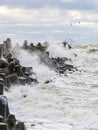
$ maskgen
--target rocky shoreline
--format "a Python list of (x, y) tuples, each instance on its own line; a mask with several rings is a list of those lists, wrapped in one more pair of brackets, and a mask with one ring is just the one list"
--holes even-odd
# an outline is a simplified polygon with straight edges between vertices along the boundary
[[(11, 39), (9, 37), (7, 40), (3, 42), (4, 43), (0, 45), (0, 77), (3, 78), (6, 89), (10, 87), (11, 85), (16, 84), (22, 84), (22, 85), (34, 83), (38, 83), (38, 80), (36, 78), (32, 78), (32, 74), (33, 74), (37, 75), (33, 72), (33, 66), (27, 67), (21, 65), (19, 59), (16, 58), (18, 57), (15, 57), (14, 51), (12, 47)], [(65, 75), (66, 77), (66, 72), (74, 73), (72, 72), (77, 71), (79, 70), (74, 66), (71, 64), (66, 63), (67, 61), (71, 61), (71, 59), (69, 59), (66, 57), (52, 57), (50, 58), (48, 50), (48, 42), (45, 42), (42, 46), (42, 43), (38, 43), (37, 45), (34, 45), (34, 43), (30, 43), (28, 46), (28, 42), (25, 40), (22, 46), (20, 47), (24, 50), (29, 52), (30, 53), (37, 53), (37, 56), (39, 53), (39, 57), (41, 61), (42, 62), (48, 66), (49, 68), (53, 69), (56, 73)], [(64, 47), (68, 46), (70, 50), (72, 47), (66, 42), (64, 42), (62, 43)]]
[[(0, 44), (0, 116), (1, 114), (0, 121), (0, 129), (5, 130), (14, 130), (12, 129), (19, 130), (26, 130), (25, 124), (22, 122), (18, 122), (16, 125), (16, 119), (14, 115), (10, 114), (8, 105), (7, 96), (6, 98), (3, 94), (5, 90), (9, 90), (9, 88), (13, 85), (19, 85), (19, 84), (23, 85), (28, 84), (33, 84), (31, 83), (37, 84), (39, 83), (37, 78), (33, 78), (32, 75), (33, 74), (37, 75), (35, 74), (37, 73), (33, 72), (33, 66), (27, 67), (21, 65), (19, 60), (15, 55), (15, 53), (12, 47), (11, 39), (10, 38), (6, 38), (8, 39), (2, 43), (4, 44)], [(71, 64), (67, 64), (67, 61), (71, 61), (72, 60), (66, 57), (50, 57), (49, 51), (47, 51), (48, 49), (48, 42), (43, 43), (45, 44), (39, 43), (35, 45), (33, 43), (27, 44), (29, 43), (25, 40), (23, 44), (20, 48), (31, 53), (37, 53), (38, 56), (42, 63), (43, 63), (46, 65), (58, 74), (60, 75), (62, 74), (66, 76), (67, 74), (65, 73), (69, 72), (72, 73), (79, 70), (76, 67)], [(64, 47), (68, 46), (68, 50), (69, 49), (73, 48), (66, 42), (64, 42), (62, 43)], [(45, 80), (45, 84), (50, 82), (48, 81), (50, 80), (46, 81)], [(4, 123), (5, 125), (2, 124)]]

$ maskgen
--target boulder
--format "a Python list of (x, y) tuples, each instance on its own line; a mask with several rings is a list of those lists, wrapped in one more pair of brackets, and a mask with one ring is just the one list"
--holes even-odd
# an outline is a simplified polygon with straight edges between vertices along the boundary
[(65, 40), (63, 43), (62, 41), (62, 43), (65, 48), (72, 49), (71, 45)]
[(24, 77), (18, 77), (18, 84), (25, 85), (26, 85), (26, 78)]
[(23, 49), (27, 49), (28, 48), (27, 44), (28, 44), (27, 40), (25, 40), (23, 44)]
[(4, 61), (1, 57), (0, 60), (0, 68), (4, 68), (7, 67), (8, 64), (5, 59)]
[(19, 121), (16, 125), (15, 130), (27, 130), (26, 126), (25, 126), (24, 122)]
[(0, 44), (0, 58), (4, 57), (3, 56), (3, 44)]
[(55, 70), (57, 72), (60, 74), (65, 74), (66, 76), (66, 72), (71, 71), (72, 72), (77, 71), (77, 68), (70, 64), (66, 64), (66, 61), (70, 60), (69, 61), (71, 60), (69, 59), (68, 59), (65, 57), (59, 58), (61, 57), (56, 57), (58, 58), (51, 58), (51, 61), (52, 65), (51, 63), (52, 66)]
[(7, 40), (3, 42), (4, 46), (3, 50), (4, 48), (4, 56), (8, 55), (11, 51), (12, 46), (11, 43), (11, 39), (9, 38), (7, 38)]
[(35, 51), (35, 47), (33, 43), (31, 43), (28, 47), (28, 49), (32, 50), (30, 51)]
[(13, 73), (14, 74), (11, 74), (5, 77), (6, 81), (6, 85), (8, 88), (13, 84), (17, 84), (18, 82), (18, 78), (17, 74)]
[(32, 72), (33, 68), (31, 67), (22, 67), (22, 70), (24, 74), (28, 76), (33, 74), (33, 70)]
[(19, 121), (17, 122), (15, 115), (11, 114), (9, 114), (9, 116), (7, 118), (7, 123), (9, 130), (27, 130), (26, 126), (25, 126), (24, 122)]
[(0, 130), (9, 130), (7, 124), (5, 123), (0, 123)]
[(15, 130), (16, 122), (16, 120), (15, 115), (11, 114), (9, 114), (7, 118), (7, 122), (6, 120), (9, 130)]
[(7, 60), (11, 58), (12, 58), (12, 54), (10, 53), (9, 53), (5, 56), (5, 60), (6, 58)]
[(1, 77), (0, 79), (0, 95), (3, 95), (4, 87), (4, 81)]
[(4, 122), (4, 118), (1, 114), (0, 116), (0, 123), (3, 122)]
[(9, 112), (8, 101), (6, 97), (2, 95), (0, 95), (0, 115), (2, 115), (5, 119), (9, 114)]

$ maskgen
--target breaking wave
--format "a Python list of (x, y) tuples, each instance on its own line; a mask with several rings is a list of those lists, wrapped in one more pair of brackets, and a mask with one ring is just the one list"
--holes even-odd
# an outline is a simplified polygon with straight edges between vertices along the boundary
[[(49, 52), (49, 58), (54, 57), (52, 58), (59, 57), (66, 57), (71, 60), (66, 61), (68, 62), (66, 63), (73, 65), (78, 68), (79, 71), (76, 71), (72, 73), (66, 71), (67, 75), (59, 74), (53, 69), (54, 68), (49, 67), (47, 59), (47, 58), (44, 54), (44, 59), (47, 63), (46, 65), (42, 60), (43, 55), (42, 54), (38, 52), (32, 53), (23, 49), (19, 46), (14, 48), (15, 53), (16, 57), (20, 60), (20, 63), (24, 66), (29, 66), (33, 67), (33, 70), (36, 75), (39, 82), (38, 84), (34, 85), (34, 84), (22, 86), (23, 85), (12, 86), (9, 90), (9, 92), (5, 92), (5, 94), (8, 98), (9, 102), (9, 106), (12, 114), (13, 113), (16, 115), (17, 119), (21, 120), (25, 122), (28, 130), (41, 130), (39, 129), (46, 130), (97, 130), (98, 128), (98, 109), (97, 111), (98, 103), (98, 45), (72, 45), (72, 49), (64, 48), (62, 44), (60, 43), (58, 44), (50, 43), (47, 49), (47, 52)], [(45, 84), (45, 83), (49, 79), (49, 83)]]

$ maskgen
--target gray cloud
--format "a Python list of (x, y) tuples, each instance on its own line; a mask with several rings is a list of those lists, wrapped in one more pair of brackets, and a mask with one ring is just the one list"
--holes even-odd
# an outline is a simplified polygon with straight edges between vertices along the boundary
[[(29, 1), (23, 0), (13, 0), (15, 1), (7, 0), (0, 0), (0, 5), (8, 6), (8, 8), (4, 7), (5, 10), (1, 10), (0, 19), (0, 35), (1, 39), (0, 40), (7, 38), (5, 37), (10, 37), (16, 40), (17, 41), (21, 40), (22, 41), (25, 39), (33, 41), (38, 41), (47, 40), (51, 39), (51, 37), (58, 41), (62, 41), (65, 40), (64, 38), (75, 40), (81, 42), (86, 42), (91, 41), (89, 42), (94, 42), (98, 41), (97, 33), (98, 34), (96, 23), (98, 23), (98, 16), (97, 9), (98, 3), (97, 5), (97, 0), (27, 0)], [(17, 11), (16, 8), (20, 8)], [(80, 24), (77, 22), (81, 21)], [(91, 12), (88, 11), (93, 11)]]
[(65, 0), (65, 3), (64, 0), (28, 0), (30, 1), (24, 0), (13, 0), (15, 1), (7, 0), (0, 0), (0, 5), (5, 5), (15, 8), (15, 7), (20, 8), (31, 8), (29, 9), (36, 8), (51, 7), (55, 8), (56, 7), (62, 9), (73, 9), (88, 10), (93, 10), (97, 9), (96, 0), (81, 0), (69, 1), (69, 2)]

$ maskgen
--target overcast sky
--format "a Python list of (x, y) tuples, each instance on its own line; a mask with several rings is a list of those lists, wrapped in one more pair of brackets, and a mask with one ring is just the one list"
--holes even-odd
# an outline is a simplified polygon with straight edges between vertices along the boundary
[(35, 42), (44, 41), (61, 41), (67, 40), (68, 42), (79, 43), (98, 43), (98, 0), (0, 0), (0, 42), (1, 42), (6, 39), (5, 38), (9, 37), (13, 40), (18, 42), (22, 42), (27, 39), (29, 42), (33, 41), (31, 42), (37, 41)]

